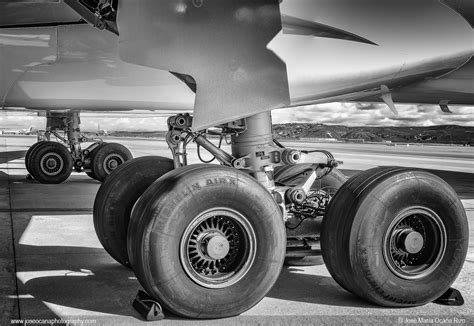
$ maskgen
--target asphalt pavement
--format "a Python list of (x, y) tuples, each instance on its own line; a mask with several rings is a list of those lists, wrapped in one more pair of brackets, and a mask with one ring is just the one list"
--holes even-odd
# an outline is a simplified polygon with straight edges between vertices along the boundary
[[(168, 313), (163, 321), (146, 323), (131, 304), (140, 286), (132, 271), (115, 262), (101, 246), (95, 234), (92, 219), (92, 206), (99, 183), (82, 174), (74, 173), (65, 183), (58, 185), (44, 185), (26, 178), (24, 155), (29, 146), (36, 140), (32, 137), (0, 137), (0, 298), (0, 325), (11, 325), (15, 320), (30, 321), (67, 321), (73, 325), (95, 324), (120, 325), (137, 325), (214, 324), (218, 325), (253, 324), (265, 325), (282, 324), (398, 324), (474, 324), (474, 286), (472, 282), (474, 274), (474, 148), (440, 146), (395, 146), (356, 144), (334, 144), (300, 143), (288, 144), (296, 147), (330, 149), (338, 159), (344, 160), (343, 171), (349, 175), (378, 165), (400, 165), (426, 168), (439, 175), (452, 185), (461, 198), (468, 216), (470, 240), (469, 252), (460, 275), (453, 286), (462, 292), (466, 303), (462, 306), (445, 306), (432, 303), (419, 307), (400, 309), (390, 309), (372, 305), (343, 290), (331, 277), (323, 264), (309, 267), (284, 267), (276, 285), (260, 303), (240, 316), (225, 319), (200, 321), (183, 319)], [(129, 147), (135, 156), (152, 155), (169, 156), (166, 144), (163, 140), (125, 139), (106, 139), (111, 142), (119, 142)], [(190, 163), (198, 162), (191, 149)]]

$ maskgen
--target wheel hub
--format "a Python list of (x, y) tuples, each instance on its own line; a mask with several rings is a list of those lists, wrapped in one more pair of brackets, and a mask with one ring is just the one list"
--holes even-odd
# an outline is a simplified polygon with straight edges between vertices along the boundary
[(225, 258), (229, 252), (230, 248), (229, 241), (223, 236), (219, 234), (215, 234), (217, 235), (212, 235), (207, 238), (204, 243), (205, 247), (205, 251), (209, 257), (209, 258), (217, 260)]
[(46, 165), (48, 169), (54, 169), (57, 165), (57, 163), (55, 159), (51, 158), (50, 158), (46, 161)]
[(114, 169), (118, 166), (118, 162), (115, 160), (110, 160), (108, 165), (110, 169)]
[(180, 257), (184, 270), (192, 280), (198, 284), (207, 288), (224, 288), (236, 283), (247, 274), (255, 258), (256, 238), (252, 227), (245, 217), (233, 210), (226, 208), (215, 208), (200, 214), (185, 230), (180, 243)]
[(109, 174), (121, 164), (125, 162), (125, 159), (121, 156), (115, 153), (114, 154), (110, 154), (104, 158), (104, 160), (103, 167), (107, 174)]
[(385, 235), (383, 250), (384, 258), (390, 270), (396, 275), (401, 278), (410, 280), (422, 278), (432, 273), (439, 265), (445, 253), (447, 241), (446, 229), (440, 217), (433, 211), (425, 207), (409, 207), (398, 214), (391, 223)]
[(65, 164), (63, 159), (59, 154), (52, 152), (46, 154), (42, 157), (40, 161), (40, 165), (41, 171), (45, 174), (49, 176), (55, 176), (62, 172), (63, 167), (64, 169), (64, 164)]
[(424, 242), (423, 237), (420, 233), (413, 230), (411, 230), (407, 229), (407, 230), (402, 231), (398, 237), (397, 241), (400, 248), (410, 254), (415, 254), (419, 252), (420, 252), (424, 245)]

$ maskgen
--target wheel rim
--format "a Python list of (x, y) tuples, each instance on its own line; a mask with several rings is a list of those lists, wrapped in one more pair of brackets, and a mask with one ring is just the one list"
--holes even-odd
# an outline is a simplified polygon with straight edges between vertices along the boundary
[(51, 152), (46, 154), (42, 157), (40, 161), (40, 165), (41, 171), (45, 174), (49, 176), (55, 176), (61, 173), (64, 167), (64, 159), (57, 153)]
[(198, 284), (207, 288), (223, 288), (233, 285), (244, 277), (252, 266), (256, 253), (256, 236), (250, 223), (243, 215), (229, 208), (215, 208), (202, 213), (193, 220), (185, 230), (180, 243), (180, 257), (183, 268), (189, 277)]
[(390, 270), (396, 275), (401, 278), (409, 280), (418, 279), (425, 277), (433, 272), (439, 265), (445, 254), (447, 241), (446, 229), (440, 217), (433, 211), (425, 207), (411, 207), (400, 212), (390, 225), (385, 235), (384, 239), (383, 250), (384, 258)]
[(114, 154), (110, 154), (105, 157), (103, 163), (103, 167), (106, 173), (109, 174), (120, 165), (125, 162), (125, 159), (120, 155), (116, 153), (112, 153)]

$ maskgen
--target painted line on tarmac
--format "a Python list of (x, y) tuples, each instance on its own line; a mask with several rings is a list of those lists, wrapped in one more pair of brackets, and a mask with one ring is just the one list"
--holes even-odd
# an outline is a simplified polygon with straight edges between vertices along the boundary
[(0, 209), (0, 213), (19, 213), (24, 212), (28, 213), (33, 212), (38, 212), (40, 213), (49, 212), (93, 212), (93, 209), (89, 208), (74, 208), (68, 209), (48, 208), (21, 208), (17, 209)]

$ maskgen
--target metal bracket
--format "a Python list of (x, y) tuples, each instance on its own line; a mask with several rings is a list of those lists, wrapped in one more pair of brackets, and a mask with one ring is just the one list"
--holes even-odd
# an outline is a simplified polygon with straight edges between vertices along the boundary
[(301, 187), (301, 188), (307, 196), (308, 195), (314, 182), (316, 181), (317, 177), (317, 175), (316, 168), (315, 168), (304, 183)]
[(169, 130), (166, 136), (167, 143), (172, 153), (175, 167), (176, 168), (187, 165), (187, 159), (186, 146), (191, 140), (208, 151), (210, 153), (222, 164), (236, 168), (244, 168), (245, 162), (243, 159), (234, 157), (212, 143), (205, 137), (207, 131), (199, 132), (195, 132), (191, 131), (191, 127), (193, 119), (189, 114), (179, 114), (168, 119), (168, 128)]
[(139, 290), (135, 299), (133, 302), (133, 306), (137, 312), (138, 312), (143, 316), (145, 320), (150, 321), (155, 321), (164, 319), (164, 315), (163, 310), (161, 306), (158, 302), (143, 291)]

